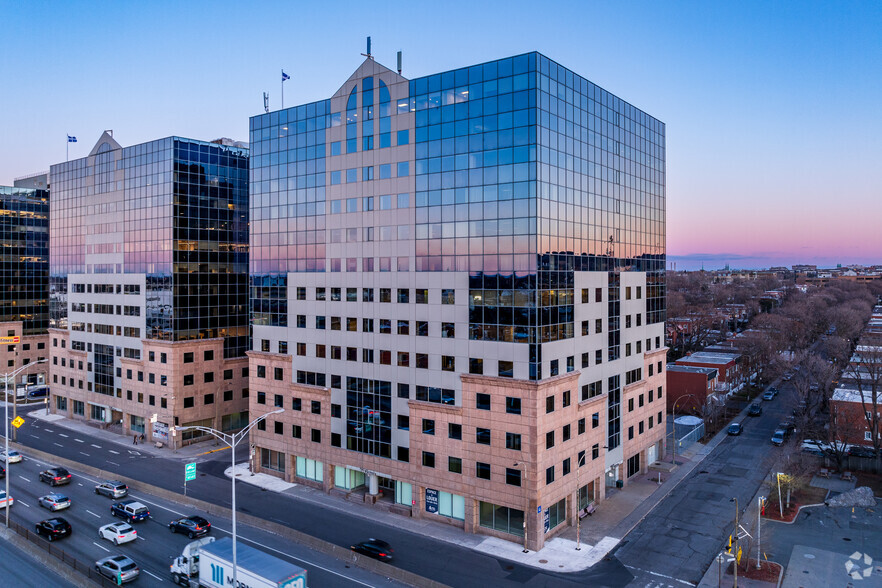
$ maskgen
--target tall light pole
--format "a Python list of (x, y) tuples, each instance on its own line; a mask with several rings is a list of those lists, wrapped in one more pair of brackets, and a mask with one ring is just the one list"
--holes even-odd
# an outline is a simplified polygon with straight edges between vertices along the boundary
[(737, 588), (738, 576), (738, 527), (739, 529), (738, 520), (739, 514), (737, 497), (733, 497), (730, 501), (735, 503), (735, 523), (733, 544), (734, 566), (734, 588)]
[[(10, 373), (4, 374), (5, 390), (5, 400), (4, 404), (5, 408), (5, 435), (5, 464), (8, 469), (9, 463), (9, 405), (9, 378), (13, 379), (21, 372), (35, 365), (42, 363), (46, 363), (48, 359), (40, 359), (38, 361), (24, 365)], [(6, 526), (9, 527), (9, 518), (10, 504), (9, 506), (10, 480), (11, 474), (8, 470), (5, 477), (6, 505)], [(13, 390), (14, 395), (16, 390)]]
[[(525, 494), (526, 498), (526, 506), (524, 511), (523, 526), (523, 537), (524, 535), (523, 553), (528, 553), (527, 544), (527, 517), (530, 516), (529, 499), (528, 490)], [(513, 467), (521, 469), (523, 474), (522, 477), (522, 487), (526, 490), (526, 463), (514, 462)]]
[(576, 474), (577, 490), (576, 494), (577, 512), (576, 511), (577, 519), (577, 543), (576, 550), (581, 550), (580, 541), (580, 525), (581, 521), (580, 506), (580, 493), (581, 489), (580, 482), (580, 470), (586, 459), (587, 454), (583, 452), (581, 457), (577, 458), (577, 467)]
[(685, 399), (683, 398), (693, 397), (693, 400), (696, 400), (695, 395), (690, 393), (679, 397), (675, 400), (672, 410), (672, 415), (674, 418), (672, 429), (672, 437), (673, 441), (672, 450), (672, 464), (676, 463), (675, 462), (676, 450), (676, 407), (680, 400)]
[(231, 449), (231, 463), (233, 468), (231, 472), (232, 488), (232, 534), (233, 586), (238, 586), (237, 573), (237, 538), (236, 515), (236, 498), (235, 483), (236, 479), (235, 470), (235, 451), (236, 447), (243, 439), (247, 437), (248, 432), (256, 425), (271, 415), (278, 414), (284, 412), (283, 408), (264, 414), (252, 421), (238, 433), (232, 434), (225, 433), (209, 427), (197, 426), (187, 426), (177, 429), (173, 428), (172, 433), (176, 430), (180, 430), (182, 432), (186, 430), (197, 430), (211, 435), (228, 445)]

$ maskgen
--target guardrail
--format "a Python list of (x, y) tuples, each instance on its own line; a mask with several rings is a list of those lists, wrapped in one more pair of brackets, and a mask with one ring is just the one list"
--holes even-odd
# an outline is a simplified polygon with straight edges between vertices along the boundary
[(77, 559), (62, 549), (57, 544), (48, 541), (44, 539), (35, 532), (24, 526), (14, 521), (9, 521), (9, 528), (34, 545), (41, 548), (49, 554), (70, 567), (79, 573), (85, 576), (99, 586), (104, 587), (108, 587), (117, 586), (117, 583), (107, 578), (101, 574), (95, 569), (94, 564), (87, 564)]

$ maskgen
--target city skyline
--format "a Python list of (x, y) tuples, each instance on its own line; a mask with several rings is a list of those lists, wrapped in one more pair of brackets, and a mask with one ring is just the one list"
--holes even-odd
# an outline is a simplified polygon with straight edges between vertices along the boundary
[[(6, 93), (2, 118), (7, 140), (0, 148), (0, 185), (63, 161), (69, 145), (71, 158), (83, 157), (105, 128), (113, 128), (124, 145), (172, 135), (245, 140), (249, 117), (262, 112), (262, 92), (270, 93), (270, 110), (280, 108), (281, 69), (291, 76), (285, 87), (287, 105), (310, 102), (337, 90), (336, 71), (356, 68), (370, 34), (376, 61), (394, 69), (396, 51), (404, 51), (403, 76), (411, 78), (508, 54), (537, 50), (586, 74), (602, 86), (656, 114), (668, 126), (668, 256), (678, 269), (767, 266), (814, 262), (820, 265), (877, 264), (882, 238), (872, 227), (874, 206), (872, 190), (882, 178), (872, 162), (880, 152), (881, 123), (872, 106), (880, 84), (880, 43), (874, 34), (882, 22), (881, 8), (865, 2), (843, 9), (812, 2), (798, 10), (756, 2), (734, 6), (679, 5), (676, 10), (643, 2), (618, 6), (562, 2), (525, 20), (526, 3), (469, 6), (470, 19), (461, 19), (457, 7), (438, 15), (418, 6), (402, 14), (390, 7), (349, 19), (335, 17), (355, 10), (312, 7), (297, 16), (318, 26), (299, 26), (281, 3), (263, 3), (255, 8), (222, 3), (220, 11), (198, 2), (177, 9), (176, 20), (149, 6), (106, 6), (99, 11), (82, 2), (59, 7), (5, 6), (1, 9), (11, 29), (9, 46), (29, 48), (9, 52), (0, 64), (4, 77), (19, 90)], [(265, 25), (253, 13), (272, 14), (280, 34), (265, 34)], [(27, 23), (38, 23), (44, 34), (39, 44), (29, 43), (33, 30)], [(439, 35), (429, 34), (418, 24), (430, 16)], [(175, 22), (199, 22), (182, 38)], [(328, 43), (320, 23), (336, 21)], [(578, 8), (587, 18), (571, 19), (567, 16)], [(66, 135), (78, 136), (78, 143), (66, 144)], [(555, 36), (535, 33), (555, 29)], [(620, 31), (630, 31), (624, 44)]]

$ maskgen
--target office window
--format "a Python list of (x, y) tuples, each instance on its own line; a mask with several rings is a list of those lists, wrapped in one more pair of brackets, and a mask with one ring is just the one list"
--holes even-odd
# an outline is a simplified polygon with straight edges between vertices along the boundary
[(461, 424), (453, 423), (448, 423), (448, 435), (449, 439), (460, 440), (462, 439), (462, 428)]
[(498, 376), (501, 377), (513, 378), (513, 361), (499, 360), (498, 365)]
[(476, 462), (476, 477), (482, 479), (491, 480), (490, 464), (481, 462)]
[(457, 457), (450, 456), (448, 459), (448, 470), (453, 473), (462, 474), (462, 459)]
[(429, 452), (423, 451), (422, 454), (422, 464), (424, 467), (435, 468), (435, 455), (433, 452)]
[(405, 415), (397, 415), (397, 428), (400, 430), (409, 430), (409, 416)]
[(506, 397), (506, 413), (511, 414), (521, 414), (521, 399), (516, 397)]
[(506, 484), (521, 487), (521, 477), (522, 473), (520, 469), (514, 468), (506, 468)]
[(482, 428), (478, 427), (480, 428), (476, 428), (476, 443), (486, 445), (491, 445), (491, 433), (490, 429), (486, 428)]
[(555, 476), (555, 470), (554, 466), (549, 466), (546, 470), (546, 485), (549, 485), (554, 482)]
[(554, 412), (555, 408), (554, 396), (550, 396), (546, 396), (546, 414), (553, 412)]
[(555, 436), (554, 431), (548, 431), (546, 434), (546, 449), (549, 449), (554, 447), (555, 443)]
[(506, 432), (506, 448), (511, 450), (515, 450), (517, 451), (521, 450), (521, 434), (510, 433)]

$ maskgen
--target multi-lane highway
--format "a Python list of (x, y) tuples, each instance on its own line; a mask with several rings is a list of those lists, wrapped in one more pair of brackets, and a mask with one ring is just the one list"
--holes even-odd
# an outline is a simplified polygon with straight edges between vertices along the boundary
[[(72, 536), (56, 540), (55, 545), (80, 561), (89, 564), (109, 555), (124, 554), (132, 558), (142, 570), (139, 582), (149, 585), (170, 582), (169, 564), (190, 540), (186, 536), (171, 533), (167, 526), (170, 521), (188, 515), (196, 514), (207, 517), (212, 522), (212, 534), (218, 538), (229, 535), (230, 521), (213, 519), (208, 514), (178, 503), (140, 492), (132, 492), (128, 498), (135, 499), (147, 505), (151, 513), (150, 519), (132, 524), (138, 533), (138, 540), (117, 546), (98, 537), (98, 528), (105, 524), (121, 520), (111, 515), (110, 508), (116, 500), (95, 494), (94, 487), (100, 480), (72, 469), (72, 483), (54, 488), (39, 480), (39, 472), (54, 464), (29, 456), (25, 448), (23, 462), (7, 464), (12, 489), (10, 493), (15, 501), (11, 513), (11, 519), (32, 529), (41, 520), (57, 516), (65, 518), (73, 528)], [(401, 586), (395, 582), (361, 569), (347, 566), (339, 560), (292, 543), (272, 534), (240, 524), (238, 530), (239, 539), (254, 547), (286, 559), (309, 570), (310, 586)], [(80, 439), (71, 431), (55, 431), (50, 427), (49, 432), (66, 443), (51, 442), (63, 447), (72, 447), (87, 457), (100, 451), (107, 451), (120, 467), (136, 469), (149, 458), (137, 452), (124, 456), (125, 451)], [(52, 513), (39, 505), (39, 497), (54, 492), (64, 494), (72, 500), (72, 507)]]

